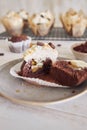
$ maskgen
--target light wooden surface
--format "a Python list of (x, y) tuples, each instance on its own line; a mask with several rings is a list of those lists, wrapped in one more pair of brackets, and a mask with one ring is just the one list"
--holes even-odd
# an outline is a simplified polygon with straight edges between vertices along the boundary
[[(18, 129), (25, 130), (54, 130), (77, 130), (87, 130), (87, 93), (86, 93), (81, 96), (77, 98), (64, 102), (52, 105), (42, 106), (44, 107), (38, 106), (30, 106), (32, 105), (26, 106), (20, 105), (12, 102), (8, 100), (1, 96), (0, 97), (0, 130), (20, 130)], [(5, 54), (4, 56), (0, 56), (0, 65), (2, 65), (2, 64), (12, 60), (15, 59), (22, 57), (22, 54), (19, 54), (11, 53), (9, 50), (7, 42), (0, 40), (0, 52), (4, 52)], [(60, 44), (63, 46), (59, 47), (58, 46), (59, 56), (61, 56), (74, 59), (74, 57), (70, 49), (71, 45), (76, 42), (75, 41), (71, 42), (68, 42), (54, 41), (55, 44)], [(3, 82), (5, 82), (5, 79), (3, 79)]]

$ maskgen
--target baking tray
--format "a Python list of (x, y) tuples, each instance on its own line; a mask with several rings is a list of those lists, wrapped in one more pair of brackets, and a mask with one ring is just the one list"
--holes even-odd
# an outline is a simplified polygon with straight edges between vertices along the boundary
[[(35, 36), (29, 28), (25, 29), (23, 32), (23, 34), (25, 34), (32, 37), (32, 40), (55, 40), (58, 41), (56, 40), (67, 41), (86, 41), (87, 39), (87, 28), (83, 36), (82, 37), (78, 37), (76, 38), (72, 36), (71, 36), (68, 34), (66, 32), (63, 28), (59, 27), (55, 27), (57, 28), (52, 28), (52, 29), (49, 33), (48, 35), (44, 36)], [(0, 34), (0, 39), (6, 39), (7, 37), (11, 37), (10, 36), (7, 32), (4, 32)]]

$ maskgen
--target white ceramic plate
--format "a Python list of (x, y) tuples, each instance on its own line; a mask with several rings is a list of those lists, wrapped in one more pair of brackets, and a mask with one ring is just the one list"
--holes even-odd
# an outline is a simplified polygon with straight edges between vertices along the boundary
[(21, 61), (19, 60), (16, 60), (9, 62), (4, 65), (0, 67), (0, 93), (7, 98), (17, 103), (26, 104), (44, 105), (51, 103), (57, 103), (66, 101), (75, 98), (73, 97), (77, 97), (81, 95), (86, 92), (87, 86), (87, 82), (85, 82), (79, 86), (75, 88), (69, 89), (56, 87), (52, 87), (33, 85), (29, 83), (22, 79), (13, 77), (9, 72), (11, 67), (17, 64), (17, 63)]

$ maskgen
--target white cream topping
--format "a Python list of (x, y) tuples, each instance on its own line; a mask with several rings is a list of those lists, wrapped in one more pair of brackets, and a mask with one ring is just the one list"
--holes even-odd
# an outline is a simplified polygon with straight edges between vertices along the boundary
[(17, 29), (23, 26), (23, 22), (22, 19), (13, 17), (12, 16), (9, 20), (9, 22), (13, 25), (11, 26), (16, 28), (14, 29)]
[(36, 24), (40, 23), (41, 24), (48, 23), (48, 19), (44, 18), (43, 18), (39, 15), (37, 14), (33, 20), (34, 23)]
[(7, 25), (8, 23), (10, 26), (11, 27), (15, 29), (18, 29), (23, 26), (23, 21), (21, 17), (16, 13), (13, 11), (12, 11), (8, 13), (7, 14), (3, 19), (4, 23), (5, 21)]
[(47, 23), (52, 19), (52, 15), (50, 11), (46, 11), (39, 14), (36, 14), (34, 18), (33, 17), (33, 22), (36, 24), (41, 23), (42, 24)]
[(32, 45), (32, 47), (27, 50), (24, 55), (24, 60), (27, 62), (33, 59), (38, 63), (40, 63), (45, 60), (47, 59), (45, 58), (49, 58), (54, 62), (55, 62), (58, 56), (58, 51), (57, 50), (52, 48), (51, 46), (46, 43), (45, 42), (44, 46), (40, 46), (36, 44)]
[(15, 15), (16, 13), (13, 11), (9, 11), (6, 16), (7, 17), (9, 18)]
[(70, 61), (72, 65), (76, 66), (78, 69), (81, 68), (87, 68), (87, 63), (83, 61), (79, 60), (67, 60)]
[(73, 25), (80, 22), (84, 19), (86, 21), (85, 15), (84, 14), (81, 10), (78, 12), (77, 12), (72, 9), (70, 9), (66, 12), (65, 17), (69, 20), (69, 24), (70, 23)]
[(28, 18), (28, 13), (24, 10), (22, 10), (18, 13), (22, 19), (27, 20)]

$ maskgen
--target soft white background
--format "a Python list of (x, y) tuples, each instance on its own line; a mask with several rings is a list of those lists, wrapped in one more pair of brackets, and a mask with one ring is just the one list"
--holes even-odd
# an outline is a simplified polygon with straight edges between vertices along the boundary
[(19, 11), (20, 9), (24, 9), (30, 13), (30, 14), (42, 11), (49, 9), (52, 11), (56, 19), (55, 24), (55, 26), (59, 26), (61, 25), (59, 21), (59, 17), (58, 17), (61, 12), (64, 12), (70, 8), (74, 8), (76, 10), (82, 9), (87, 15), (86, 11), (87, 13), (87, 0), (1, 0), (0, 3), (0, 17), (1, 17), (7, 13), (5, 12), (8, 12), (10, 10)]

